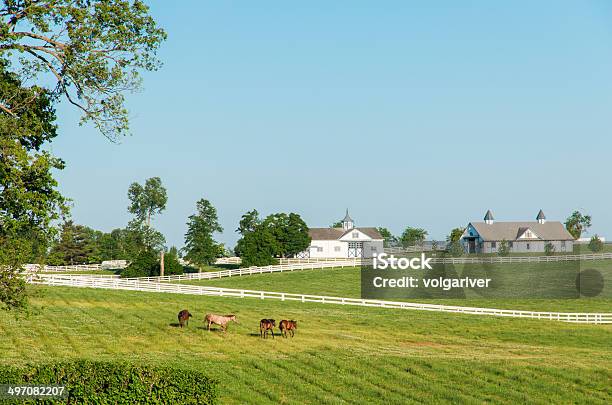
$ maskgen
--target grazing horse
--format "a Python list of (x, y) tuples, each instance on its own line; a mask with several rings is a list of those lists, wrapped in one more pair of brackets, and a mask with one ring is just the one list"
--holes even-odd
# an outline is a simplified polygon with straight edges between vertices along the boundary
[(231, 321), (238, 323), (235, 315), (223, 315), (207, 314), (204, 320), (207, 324), (207, 330), (210, 331), (210, 326), (213, 324), (219, 325), (223, 330), (224, 334), (227, 329), (227, 324)]
[(260, 337), (265, 338), (263, 339), (267, 338), (268, 332), (271, 332), (273, 339), (274, 337), (274, 333), (273, 328), (277, 326), (274, 319), (262, 319), (260, 322)]
[(178, 313), (178, 317), (179, 325), (181, 328), (188, 325), (189, 318), (193, 317), (192, 316), (187, 309), (183, 309), (185, 310), (182, 310)]
[(287, 338), (287, 333), (290, 332), (292, 338), (294, 336), (294, 332), (297, 328), (297, 321), (295, 320), (282, 320), (279, 325), (279, 329), (280, 329), (282, 335), (286, 338)]

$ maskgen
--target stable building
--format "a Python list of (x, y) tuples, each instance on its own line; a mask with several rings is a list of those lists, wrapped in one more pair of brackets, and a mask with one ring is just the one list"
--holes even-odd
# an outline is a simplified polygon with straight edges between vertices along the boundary
[(350, 217), (347, 209), (346, 214), (342, 222), (342, 227), (316, 228), (309, 228), (309, 235), (311, 239), (310, 247), (296, 256), (300, 258), (369, 258), (375, 253), (383, 253), (384, 239), (375, 227), (355, 227), (354, 222)]
[(492, 213), (489, 209), (485, 214), (484, 222), (469, 222), (461, 238), (461, 242), (466, 253), (497, 253), (502, 241), (507, 241), (510, 253), (545, 252), (545, 246), (550, 243), (556, 252), (573, 252), (574, 238), (559, 221), (547, 221), (544, 211), (540, 210), (535, 221), (513, 222), (496, 222)]

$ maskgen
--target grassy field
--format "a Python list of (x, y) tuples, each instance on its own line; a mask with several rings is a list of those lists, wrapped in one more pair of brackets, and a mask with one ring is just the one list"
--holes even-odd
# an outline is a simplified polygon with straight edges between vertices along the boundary
[[(207, 280), (182, 281), (182, 283), (232, 288), (334, 296), (359, 298), (361, 293), (360, 274), (360, 268), (336, 268), (332, 269), (310, 270), (245, 276)], [(609, 295), (612, 286), (608, 285), (603, 298), (559, 299), (520, 299), (502, 298), (488, 299), (478, 298), (456, 299), (430, 299), (416, 298), (407, 300), (413, 302), (422, 302), (454, 305), (547, 311), (580, 312), (612, 312), (612, 300)], [(588, 263), (589, 268), (598, 269), (609, 272), (612, 265), (612, 261), (593, 261)], [(508, 268), (508, 273), (512, 274), (513, 265), (502, 265)], [(526, 264), (519, 265), (524, 269)]]
[[(150, 364), (179, 365), (203, 370), (222, 381), (221, 403), (440, 403), (610, 403), (612, 396), (610, 381), (612, 377), (612, 326), (578, 325), (557, 322), (498, 318), (401, 310), (349, 307), (252, 299), (225, 298), (55, 287), (33, 287), (33, 315), (19, 321), (7, 313), (0, 313), (0, 362), (14, 364), (76, 358), (105, 359), (123, 359)], [(260, 340), (258, 333), (258, 320), (267, 317), (300, 320), (295, 339)], [(236, 313), (241, 324), (232, 324), (227, 334), (204, 331), (201, 320), (206, 312)], [(195, 316), (187, 329), (176, 328), (176, 312), (187, 307)], [(279, 276), (307, 276), (305, 272)]]

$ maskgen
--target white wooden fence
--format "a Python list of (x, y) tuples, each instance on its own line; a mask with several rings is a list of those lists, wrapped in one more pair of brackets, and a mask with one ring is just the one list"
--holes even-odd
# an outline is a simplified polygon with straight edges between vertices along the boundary
[(595, 254), (567, 255), (537, 256), (504, 256), (476, 257), (448, 257), (442, 258), (436, 257), (432, 258), (431, 263), (440, 264), (472, 264), (495, 263), (528, 263), (551, 262), (599, 260), (605, 260), (612, 259), (612, 253), (597, 253)]
[[(194, 280), (209, 279), (238, 276), (261, 274), (280, 272), (307, 270), (330, 268), (338, 268), (359, 266), (362, 262), (358, 259), (345, 259), (341, 261), (327, 262), (302, 263), (264, 266), (260, 267), (240, 268), (211, 272), (191, 273), (187, 273), (180, 275), (172, 275), (160, 277), (139, 277), (138, 280), (155, 282), (168, 281)], [(128, 280), (133, 280), (137, 278), (128, 278)]]
[(40, 271), (49, 272), (68, 272), (91, 271), (97, 271), (102, 269), (101, 264), (76, 265), (58, 266), (50, 266), (46, 265), (44, 266), (37, 264), (28, 264), (24, 266), (27, 272), (36, 272)]
[(84, 276), (56, 275), (48, 275), (41, 277), (34, 275), (27, 275), (27, 281), (34, 284), (41, 284), (53, 286), (87, 287), (92, 288), (154, 292), (227, 297), (270, 299), (285, 301), (311, 302), (323, 304), (349, 305), (354, 306), (404, 309), (467, 314), (560, 321), (578, 323), (601, 324), (612, 324), (612, 313), (568, 313), (510, 310), (416, 303), (364, 299), (272, 292), (223, 288), (154, 282), (135, 279), (97, 278)]

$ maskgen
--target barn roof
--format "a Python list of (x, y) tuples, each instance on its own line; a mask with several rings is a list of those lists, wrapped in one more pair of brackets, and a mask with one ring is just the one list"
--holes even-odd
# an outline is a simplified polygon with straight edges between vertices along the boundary
[(530, 229), (542, 240), (575, 240), (565, 228), (561, 222), (555, 221), (545, 222), (544, 224), (534, 221), (527, 222), (497, 222), (490, 224), (483, 222), (472, 222), (471, 224), (476, 230), (482, 239), (486, 241), (502, 241), (500, 240), (514, 241), (528, 229)]
[(358, 230), (373, 239), (384, 239), (377, 229), (373, 227), (360, 227), (356, 228), (353, 228), (345, 231), (344, 229), (340, 228), (309, 228), (309, 235), (312, 240), (337, 240), (346, 234), (355, 230)]

